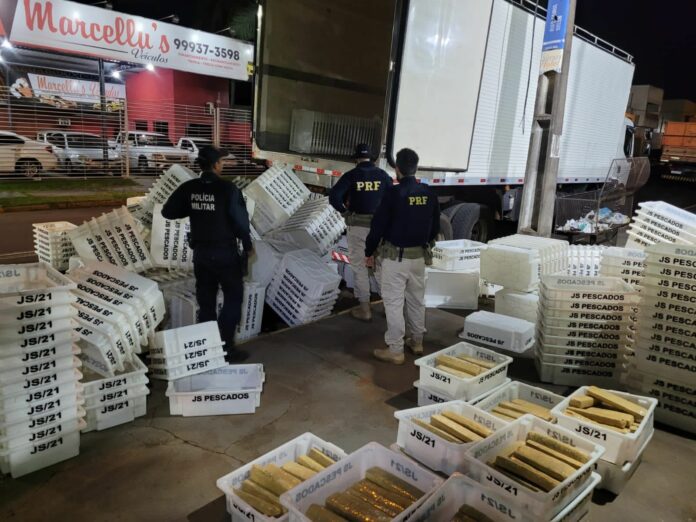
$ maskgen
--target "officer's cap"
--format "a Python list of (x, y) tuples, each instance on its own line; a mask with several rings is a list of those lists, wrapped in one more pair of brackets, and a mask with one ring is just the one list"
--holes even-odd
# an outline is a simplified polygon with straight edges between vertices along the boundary
[(365, 143), (360, 143), (355, 146), (355, 151), (353, 155), (353, 159), (371, 158), (371, 153), (370, 146)]

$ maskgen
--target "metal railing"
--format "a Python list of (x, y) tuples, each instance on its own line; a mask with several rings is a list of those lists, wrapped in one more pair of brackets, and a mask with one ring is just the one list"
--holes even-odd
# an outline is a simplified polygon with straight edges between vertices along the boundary
[(169, 100), (151, 102), (108, 99), (103, 109), (97, 98), (72, 94), (65, 97), (34, 93), (28, 84), (15, 83), (12, 87), (0, 87), (0, 178), (9, 178), (123, 176), (156, 176), (174, 162), (195, 169), (198, 151), (203, 145), (216, 144), (229, 152), (225, 160), (225, 174), (238, 175), (256, 174), (264, 170), (251, 159), (251, 109), (179, 104)]

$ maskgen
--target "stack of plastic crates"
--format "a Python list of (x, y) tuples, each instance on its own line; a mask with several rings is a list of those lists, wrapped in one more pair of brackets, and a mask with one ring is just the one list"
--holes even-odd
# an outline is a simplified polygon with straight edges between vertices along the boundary
[(267, 241), (285, 251), (296, 249), (308, 249), (322, 256), (329, 253), (342, 234), (346, 227), (345, 222), (340, 214), (330, 205), (327, 196), (306, 201), (282, 226), (265, 237)]
[(283, 168), (273, 166), (257, 178), (243, 190), (244, 196), (254, 201), (255, 206), (252, 219), (252, 223), (259, 234), (263, 235), (283, 225), (302, 205), (310, 196), (310, 192), (289, 167)]
[(610, 388), (618, 384), (623, 368), (625, 349), (631, 342), (635, 324), (634, 319), (639, 300), (638, 291), (622, 279), (615, 277), (595, 277), (555, 275), (542, 277), (537, 328), (536, 361), (541, 381), (560, 385), (577, 386), (593, 384)]
[(628, 359), (629, 367), (626, 384), (629, 389), (641, 394), (655, 397), (660, 401), (654, 413), (657, 420), (696, 434), (696, 405), (694, 401), (694, 385), (696, 373), (696, 321), (694, 317), (694, 304), (696, 300), (696, 247), (674, 244), (657, 244), (647, 248), (644, 275), (639, 285), (641, 299), (634, 342)]
[(86, 417), (86, 425), (81, 432), (99, 431), (130, 422), (146, 413), (149, 380), (146, 374), (148, 369), (136, 356), (132, 361), (125, 364), (123, 371), (118, 372), (112, 377), (105, 377), (88, 369), (84, 370), (83, 382)]
[(481, 278), (490, 283), (500, 285), (507, 289), (530, 293), (538, 288), (541, 276), (567, 271), (569, 262), (569, 246), (567, 241), (517, 234), (490, 241), (487, 248), (481, 251)]
[(69, 259), (76, 254), (75, 250), (69, 237), (66, 232), (77, 227), (75, 224), (65, 221), (38, 223), (33, 224), (34, 246), (38, 259), (49, 264), (59, 271), (64, 271), (68, 269)]
[(80, 361), (74, 356), (79, 352), (74, 343), (73, 332), (75, 314), (73, 289), (75, 285), (48, 264), (40, 262), (32, 264), (2, 266), (0, 282), (0, 469), (17, 477), (75, 456), (79, 453), (79, 439), (84, 413), (80, 396)]
[(611, 277), (619, 277), (628, 283), (634, 285), (640, 284), (644, 275), (646, 254), (644, 250), (639, 248), (631, 248), (609, 247), (603, 251), (602, 256), (600, 270), (600, 275)]
[(82, 351), (82, 358), (85, 366), (105, 377), (112, 377), (125, 370), (127, 363), (134, 361), (135, 355), (142, 352), (165, 315), (164, 298), (156, 282), (142, 276), (106, 263), (91, 262), (82, 267), (72, 270), (68, 276), (78, 285), (76, 289), (78, 313), (76, 329)]
[(77, 254), (84, 260), (91, 260), (107, 262), (134, 272), (142, 272), (153, 267), (148, 247), (135, 220), (126, 207), (122, 207), (88, 221), (68, 232)]
[(629, 239), (625, 246), (635, 248), (645, 248), (658, 243), (670, 243), (686, 245), (696, 245), (696, 215), (687, 211), (661, 201), (655, 202), (643, 202), (639, 204), (628, 231)]
[(153, 345), (150, 350), (150, 367), (152, 374), (152, 378), (170, 381), (205, 372), (219, 367), (226, 366), (224, 344), (220, 337), (217, 321), (207, 322), (179, 328), (161, 331), (155, 335)]
[(143, 223), (146, 227), (151, 228), (152, 226), (154, 206), (159, 203), (164, 204), (177, 187), (187, 181), (198, 177), (195, 173), (182, 165), (174, 164), (157, 179), (147, 192), (144, 199), (133, 206), (129, 206), (129, 210), (133, 213), (134, 217)]
[(339, 285), (342, 278), (314, 253), (306, 249), (287, 253), (284, 257), (272, 281), (267, 290), (266, 299), (271, 308), (288, 324), (292, 326), (309, 323), (330, 315), (339, 294)]
[(573, 276), (596, 276), (600, 275), (600, 267), (603, 253), (605, 247), (598, 245), (570, 245), (568, 250), (569, 260), (568, 266), (564, 273)]

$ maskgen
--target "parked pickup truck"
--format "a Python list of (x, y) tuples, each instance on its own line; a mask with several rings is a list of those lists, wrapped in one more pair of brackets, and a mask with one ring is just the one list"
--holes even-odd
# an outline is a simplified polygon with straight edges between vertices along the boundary
[(101, 172), (115, 174), (120, 172), (120, 157), (118, 152), (109, 146), (106, 140), (98, 135), (94, 134), (78, 132), (70, 132), (59, 130), (44, 130), (37, 133), (37, 141), (47, 143), (53, 146), (53, 150), (58, 159), (60, 169), (66, 173)]
[(136, 169), (142, 173), (157, 174), (162, 170), (175, 163), (187, 165), (189, 161), (188, 154), (173, 145), (167, 136), (160, 133), (137, 131), (130, 131), (125, 135), (120, 132), (116, 139), (116, 149), (125, 160), (126, 155), (132, 169)]
[[(188, 165), (195, 170), (197, 166), (196, 162), (199, 152), (199, 150), (205, 146), (214, 145), (211, 139), (200, 137), (181, 137), (178, 142), (177, 147), (183, 151), (188, 155)], [(224, 163), (224, 167), (228, 168), (234, 166), (236, 163), (236, 159), (233, 154), (229, 154), (223, 159)]]

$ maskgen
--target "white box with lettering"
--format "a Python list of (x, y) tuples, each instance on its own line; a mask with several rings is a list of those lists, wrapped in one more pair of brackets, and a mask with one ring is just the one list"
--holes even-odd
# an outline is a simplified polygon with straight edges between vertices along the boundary
[(515, 399), (520, 399), (542, 406), (551, 410), (555, 406), (564, 400), (564, 397), (544, 389), (536, 387), (517, 381), (513, 381), (479, 400), (472, 402), (475, 406), (485, 411), (489, 411), (503, 401), (511, 401)]
[(612, 463), (622, 465), (626, 462), (635, 460), (645, 441), (649, 439), (654, 431), (654, 411), (658, 401), (654, 398), (636, 395), (630, 393), (606, 390), (643, 408), (646, 413), (635, 432), (625, 434), (611, 429), (603, 428), (598, 424), (565, 415), (563, 412), (568, 408), (573, 397), (587, 395), (587, 386), (583, 386), (554, 407), (552, 413), (557, 419), (559, 424), (577, 433), (581, 436), (600, 443), (607, 449), (602, 459)]
[(356, 451), (335, 464), (318, 473), (309, 480), (281, 495), (281, 504), (289, 509), (289, 522), (311, 522), (304, 514), (313, 503), (323, 506), (329, 495), (347, 490), (350, 486), (365, 478), (367, 470), (374, 466), (392, 474), (424, 492), (423, 496), (391, 521), (397, 522), (406, 520), (428, 497), (434, 490), (442, 484), (443, 480), (432, 472), (427, 470), (406, 456), (386, 448), (375, 442), (371, 442)]
[[(495, 490), (485, 487), (468, 477), (455, 472), (449, 479), (428, 498), (410, 518), (410, 522), (447, 522), (452, 521), (459, 508), (465, 505), (472, 507), (492, 520), (498, 521), (502, 520), (520, 522), (537, 522), (537, 518), (531, 517), (520, 507), (503, 500)], [(549, 522), (578, 522), (589, 513), (593, 491), (602, 479), (599, 474), (593, 472), (591, 482), (584, 491)]]
[(245, 364), (243, 365), (229, 365), (196, 375), (186, 377), (169, 382), (166, 393), (170, 399), (170, 415), (199, 416), (254, 413), (260, 404), (261, 394), (265, 376), (262, 364)]
[[(521, 507), (535, 520), (548, 520), (554, 517), (582, 494), (592, 482), (592, 472), (594, 465), (604, 453), (603, 447), (567, 429), (529, 415), (525, 415), (512, 422), (489, 437), (471, 446), (467, 453), (467, 458), (471, 459), (471, 467), (468, 475), (480, 483), (495, 490), (507, 502)], [(570, 445), (588, 455), (588, 460), (571, 475), (549, 491), (533, 490), (491, 467), (489, 463), (514, 443), (525, 440), (530, 432), (539, 433)]]
[(485, 311), (478, 311), (466, 316), (464, 323), (464, 329), (460, 336), (464, 340), (478, 343), (519, 354), (529, 350), (533, 347), (535, 334), (535, 323), (512, 317)]
[(227, 512), (231, 515), (232, 522), (247, 522), (251, 520), (257, 522), (287, 522), (288, 518), (287, 513), (277, 518), (266, 516), (256, 510), (234, 493), (234, 489), (239, 489), (244, 481), (249, 479), (251, 469), (254, 465), (264, 467), (269, 464), (275, 464), (279, 467), (288, 462), (294, 461), (299, 457), (307, 454), (313, 447), (338, 462), (348, 454), (340, 448), (323, 440), (311, 433), (304, 433), (243, 466), (220, 478), (216, 482), (217, 487), (226, 495)]
[[(429, 389), (441, 393), (453, 398), (469, 401), (502, 384), (506, 377), (508, 366), (513, 362), (512, 358), (481, 347), (464, 342), (460, 342), (452, 346), (416, 360), (415, 364), (420, 367), (420, 384)], [(436, 368), (436, 358), (443, 355), (452, 356), (465, 355), (496, 363), (493, 368), (470, 378), (462, 378)]]
[(448, 441), (414, 423), (412, 419), (418, 419), (426, 422), (430, 421), (431, 416), (440, 414), (446, 410), (459, 414), (484, 426), (493, 432), (505, 426), (506, 422), (478, 408), (460, 400), (452, 401), (394, 412), (395, 417), (399, 422), (397, 438), (397, 444), (402, 451), (430, 469), (450, 475), (455, 472), (465, 473), (468, 469), (467, 462), (464, 457), (466, 451), (473, 443), (456, 443)]

